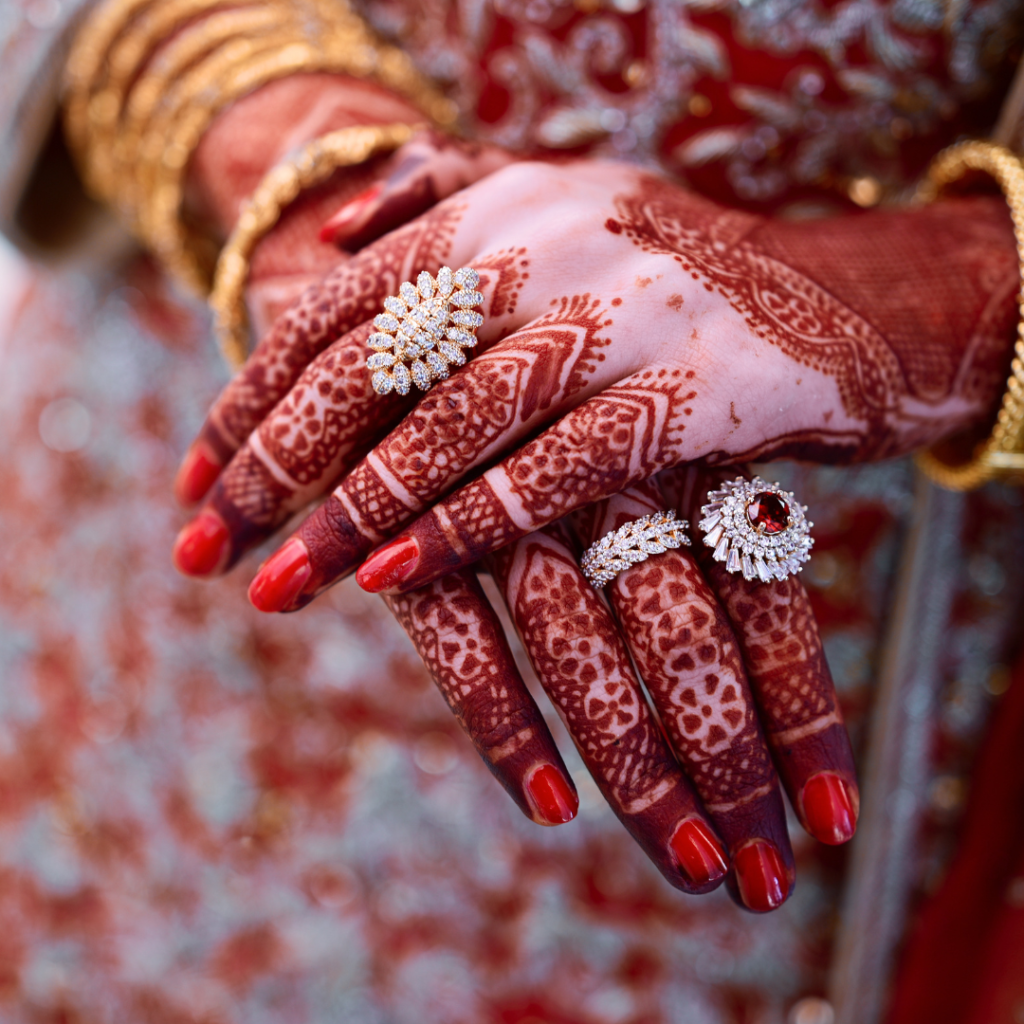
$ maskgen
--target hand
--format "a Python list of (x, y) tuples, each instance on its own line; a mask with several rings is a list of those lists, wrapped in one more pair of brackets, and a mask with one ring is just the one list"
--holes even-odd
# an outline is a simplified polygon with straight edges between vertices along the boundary
[[(286, 311), (212, 409), (198, 446), (219, 464), (238, 454), (178, 546), (178, 565), (197, 574), (221, 572), (310, 501), (335, 489), (256, 578), (253, 598), (264, 611), (298, 608), (358, 565), (377, 543), (410, 526), (362, 567), (358, 580), (368, 590), (415, 589), (575, 510), (666, 468), (699, 459), (711, 464), (789, 456), (836, 462), (897, 455), (985, 417), (999, 393), (1012, 334), (1017, 269), (1009, 221), (998, 199), (950, 201), (915, 211), (885, 211), (823, 223), (769, 221), (722, 209), (634, 168), (593, 162), (558, 167), (520, 163), (494, 174), (357, 254)], [(401, 281), (443, 262), (473, 265), (481, 272), (485, 319), (472, 361), (420, 400), (373, 394), (364, 365), (370, 318)], [(452, 488), (487, 464), (492, 467), (458, 490)]]
[[(620, 574), (607, 589), (615, 619), (577, 567), (580, 547), (647, 513), (675, 506), (693, 519), (708, 490), (735, 473), (672, 471), (571, 517), (495, 552), (488, 563), (535, 670), (610, 807), (671, 884), (688, 892), (706, 892), (720, 884), (731, 861), (730, 890), (743, 907), (762, 912), (777, 908), (793, 889), (794, 869), (778, 775), (807, 831), (827, 843), (843, 843), (853, 835), (859, 802), (851, 750), (806, 593), (795, 579), (763, 585), (728, 575), (703, 546), (664, 551)], [(543, 824), (559, 824), (575, 815), (575, 792), (539, 711), (519, 677), (496, 620), (471, 571), (461, 570), (414, 592), (385, 598), (409, 634), (455, 714), (499, 781), (527, 814)], [(648, 706), (632, 664), (648, 687), (666, 739)]]

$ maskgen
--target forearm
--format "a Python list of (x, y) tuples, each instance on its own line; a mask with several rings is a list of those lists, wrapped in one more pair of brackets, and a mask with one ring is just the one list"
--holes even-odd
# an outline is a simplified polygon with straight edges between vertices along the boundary
[(269, 83), (224, 110), (206, 132), (193, 157), (188, 178), (188, 201), (193, 212), (207, 222), (215, 233), (224, 238), (232, 229), (243, 201), (251, 194), (267, 171), (300, 145), (325, 133), (352, 125), (424, 122), (424, 115), (403, 98), (372, 82), (331, 74), (301, 74)]

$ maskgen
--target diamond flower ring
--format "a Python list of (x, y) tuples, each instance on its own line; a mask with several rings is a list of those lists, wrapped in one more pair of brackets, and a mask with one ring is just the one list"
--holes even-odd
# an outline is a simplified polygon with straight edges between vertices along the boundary
[(475, 330), (483, 323), (483, 316), (473, 308), (483, 302), (483, 295), (476, 290), (480, 277), (473, 268), (465, 267), (453, 272), (449, 267), (442, 267), (435, 278), (425, 271), (418, 274), (415, 286), (410, 282), (402, 283), (397, 296), (389, 296), (384, 302), (384, 311), (374, 318), (375, 333), (369, 335), (368, 344), (373, 351), (367, 358), (367, 368), (374, 373), (370, 381), (375, 392), (383, 396), (393, 391), (406, 396), (414, 382), (421, 391), (428, 391), (435, 381), (447, 378), (452, 365), (463, 365), (466, 361), (465, 350), (476, 346)]
[(713, 559), (725, 563), (725, 569), (731, 573), (741, 572), (746, 580), (780, 581), (801, 570), (814, 543), (809, 531), (813, 525), (804, 518), (807, 509), (796, 502), (793, 494), (758, 477), (750, 480), (741, 477), (724, 484), (721, 489), (709, 492), (709, 502), (702, 506), (699, 527), (704, 533), (703, 543), (714, 550)]
[(690, 545), (691, 541), (685, 532), (689, 524), (684, 520), (678, 520), (674, 511), (661, 511), (643, 517), (610, 532), (589, 547), (579, 562), (584, 575), (594, 587), (604, 587), (622, 571), (666, 550)]

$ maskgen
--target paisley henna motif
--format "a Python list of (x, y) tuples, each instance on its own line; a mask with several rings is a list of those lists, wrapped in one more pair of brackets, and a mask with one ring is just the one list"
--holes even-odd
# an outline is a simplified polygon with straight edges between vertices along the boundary
[[(987, 199), (965, 200), (910, 212), (833, 218), (816, 233), (805, 224), (774, 221), (722, 208), (653, 177), (646, 177), (635, 193), (617, 198), (618, 217), (607, 220), (606, 230), (626, 236), (643, 251), (671, 256), (691, 279), (727, 298), (751, 330), (803, 366), (835, 378), (845, 412), (864, 425), (856, 458), (877, 457), (907, 451), (935, 435), (936, 425), (959, 400), (974, 406), (977, 417), (999, 393), (1011, 336), (1018, 274), (1005, 211)], [(936, 261), (935, 252), (957, 252), (957, 260)], [(832, 443), (826, 426), (817, 444)], [(844, 456), (849, 446), (841, 440), (837, 455)], [(770, 439), (762, 454), (773, 452)]]

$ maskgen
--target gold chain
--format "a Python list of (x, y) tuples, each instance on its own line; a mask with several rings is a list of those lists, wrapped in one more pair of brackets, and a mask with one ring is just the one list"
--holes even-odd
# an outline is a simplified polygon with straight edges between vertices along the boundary
[[(1017, 299), (1021, 314), (1007, 388), (994, 426), (988, 438), (978, 446), (969, 462), (957, 465), (944, 462), (932, 448), (918, 453), (916, 463), (927, 476), (942, 487), (958, 491), (974, 489), (991, 480), (1000, 479), (1024, 484), (1024, 283)], [(1016, 242), (1020, 272), (1024, 282), (1024, 166), (1019, 158), (1004, 147), (984, 141), (972, 141), (956, 145), (939, 153), (929, 167), (918, 195), (926, 201), (934, 200), (943, 188), (961, 177), (968, 170), (984, 171), (997, 181), (1009, 204)]]
[(249, 274), (250, 259), (257, 244), (277, 222), (286, 206), (295, 200), (301, 192), (324, 182), (338, 169), (363, 163), (380, 153), (397, 148), (410, 138), (417, 127), (404, 124), (358, 126), (337, 130), (310, 142), (293, 158), (273, 168), (264, 178), (244, 206), (232, 234), (219, 257), (209, 302), (214, 315), (214, 326), (219, 346), (228, 364), (235, 370), (241, 367), (248, 353), (248, 323), (244, 303), (244, 292)]

